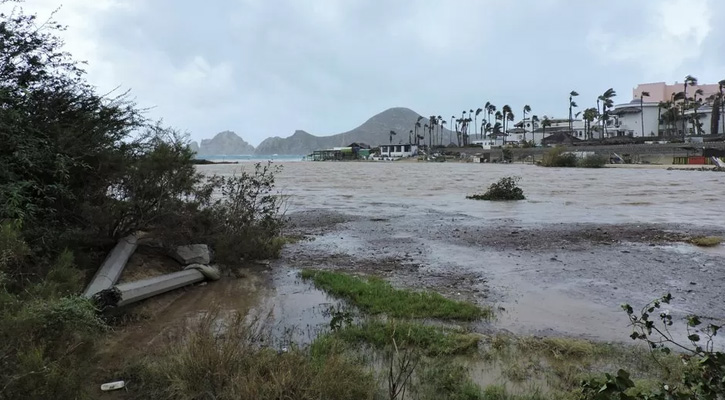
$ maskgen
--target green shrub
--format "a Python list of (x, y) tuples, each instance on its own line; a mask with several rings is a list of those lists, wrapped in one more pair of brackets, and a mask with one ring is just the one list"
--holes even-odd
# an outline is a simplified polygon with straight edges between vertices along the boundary
[(467, 196), (468, 199), (497, 201), (520, 200), (526, 199), (522, 189), (516, 183), (521, 179), (517, 177), (503, 177), (498, 182), (491, 184), (486, 192), (482, 194), (478, 194)]
[(565, 153), (565, 148), (561, 147), (555, 147), (545, 153), (542, 159), (541, 165), (545, 167), (577, 167), (577, 158), (575, 154), (569, 153)]
[(577, 167), (584, 168), (601, 168), (605, 166), (608, 161), (606, 157), (599, 155), (593, 155), (587, 156), (582, 158), (577, 161)]

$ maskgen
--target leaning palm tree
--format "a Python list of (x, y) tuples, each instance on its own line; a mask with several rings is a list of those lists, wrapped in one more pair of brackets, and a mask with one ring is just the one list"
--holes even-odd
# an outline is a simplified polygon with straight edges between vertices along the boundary
[(576, 91), (572, 91), (570, 92), (569, 101), (569, 134), (573, 134), (573, 108), (574, 108), (578, 107), (576, 103), (573, 100), (573, 98), (579, 95)]
[(523, 108), (522, 124), (522, 128), (524, 128), (524, 135), (523, 139), (525, 143), (526, 141), (526, 131), (525, 127), (526, 121), (526, 114), (530, 112), (531, 112), (531, 108), (529, 105), (525, 105)]
[(478, 115), (484, 110), (481, 108), (477, 108), (475, 112), (474, 119), (474, 133), (478, 131), (477, 120)]
[(612, 88), (608, 88), (603, 94), (598, 97), (597, 103), (599, 108), (599, 102), (602, 101), (602, 111), (600, 114), (600, 120), (602, 127), (601, 133), (602, 137), (606, 136), (607, 128), (606, 122), (609, 120), (608, 108), (612, 108), (614, 104), (613, 102), (613, 98), (616, 97), (616, 91)]
[(650, 93), (646, 91), (642, 91), (640, 95), (640, 104), (641, 124), (641, 136), (644, 137), (644, 117), (643, 98), (645, 97), (649, 97)]
[[(507, 134), (507, 127), (508, 115), (512, 112), (512, 108), (508, 105), (504, 105), (502, 109), (503, 130), (503, 134)], [(506, 141), (506, 136), (504, 136), (504, 145)]]
[(395, 131), (391, 130), (390, 129), (389, 136), (389, 144), (392, 144), (392, 137), (398, 134)]
[(494, 114), (496, 111), (496, 106), (492, 104), (491, 103), (488, 107), (487, 111), (488, 115), (488, 119), (487, 122), (492, 124), (496, 122), (491, 120)]
[(682, 124), (683, 136), (686, 130), (685, 123), (685, 113), (689, 106), (687, 94), (687, 89), (688, 85), (691, 86), (696, 86), (698, 82), (698, 79), (688, 74), (685, 78), (683, 85), (684, 100), (682, 112), (683, 119)]
[(418, 134), (418, 129), (421, 128), (421, 123), (420, 121), (425, 117), (419, 115), (414, 126), (414, 133), (416, 137)]

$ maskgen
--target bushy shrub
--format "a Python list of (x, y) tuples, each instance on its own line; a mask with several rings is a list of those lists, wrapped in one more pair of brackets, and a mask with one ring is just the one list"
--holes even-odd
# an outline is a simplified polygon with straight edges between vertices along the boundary
[(544, 154), (541, 165), (545, 167), (577, 167), (577, 158), (575, 154), (569, 153), (565, 153), (565, 149), (562, 147), (555, 147), (550, 150)]
[(501, 201), (514, 200), (521, 200), (525, 199), (523, 191), (516, 183), (521, 179), (518, 177), (503, 177), (498, 182), (491, 184), (486, 192), (482, 194), (478, 194), (467, 196), (468, 199), (481, 200)]
[(577, 161), (577, 167), (584, 168), (601, 168), (605, 166), (608, 161), (606, 157), (598, 155), (593, 155), (591, 156), (587, 156), (582, 158)]

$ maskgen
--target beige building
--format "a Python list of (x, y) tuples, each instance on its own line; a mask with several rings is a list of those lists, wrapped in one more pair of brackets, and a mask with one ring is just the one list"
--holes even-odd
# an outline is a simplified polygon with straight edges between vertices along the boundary
[[(664, 82), (659, 82), (657, 83), (640, 84), (635, 88), (633, 90), (633, 99), (639, 99), (642, 92), (649, 92), (650, 96), (644, 98), (645, 102), (652, 102), (657, 103), (672, 100), (674, 94), (684, 91), (684, 83), (675, 82), (675, 84), (669, 85)], [(687, 86), (688, 97), (692, 97), (697, 89), (702, 89), (703, 93), (702, 98), (705, 99), (719, 92), (719, 88), (718, 84), (708, 84), (704, 85)]]

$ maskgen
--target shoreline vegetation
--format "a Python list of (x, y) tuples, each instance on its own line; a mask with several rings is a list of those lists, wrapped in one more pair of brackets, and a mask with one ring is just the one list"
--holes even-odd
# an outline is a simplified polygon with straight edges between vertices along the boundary
[[(87, 80), (79, 64), (63, 51), (59, 24), (48, 20), (41, 31), (34, 16), (17, 13), (1, 16), (0, 51), (0, 205), (0, 399), (99, 399), (99, 384), (121, 379), (130, 384), (116, 396), (126, 399), (350, 399), (466, 399), (473, 400), (722, 398), (725, 356), (713, 349), (711, 340), (722, 326), (691, 315), (687, 320), (688, 344), (671, 339), (672, 319), (661, 307), (673, 300), (669, 294), (637, 311), (624, 304), (640, 346), (613, 345), (560, 337), (518, 337), (496, 331), (493, 307), (450, 299), (436, 292), (398, 288), (381, 278), (307, 269), (300, 276), (346, 304), (329, 311), (329, 328), (317, 333), (310, 346), (277, 346), (265, 316), (215, 308), (173, 326), (139, 355), (125, 348), (110, 356), (102, 351), (137, 315), (109, 312), (80, 295), (85, 284), (119, 238), (140, 231), (164, 249), (180, 244), (207, 243), (227, 275), (244, 276), (244, 262), (276, 258), (289, 239), (284, 237), (283, 198), (274, 184), (278, 166), (258, 163), (230, 177), (201, 175), (187, 139), (173, 129), (147, 119), (127, 92), (101, 96)], [(502, 372), (511, 386), (475, 377), (487, 368)], [(714, 239), (701, 238), (700, 245), (714, 245)], [(491, 333), (483, 334), (475, 329), (484, 324)], [(215, 290), (214, 284), (200, 290)]]

